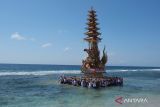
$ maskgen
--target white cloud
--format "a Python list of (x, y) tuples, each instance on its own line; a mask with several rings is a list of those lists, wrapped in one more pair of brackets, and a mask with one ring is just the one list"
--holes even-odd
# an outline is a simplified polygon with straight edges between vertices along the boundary
[(115, 56), (115, 53), (114, 52), (110, 52), (106, 54), (108, 54), (108, 56)]
[(67, 33), (67, 30), (59, 29), (58, 32), (58, 34), (63, 34)]
[(34, 42), (35, 40), (36, 42), (35, 38), (30, 38), (30, 40)]
[(44, 48), (52, 46), (52, 44), (50, 43), (46, 43), (44, 44), (40, 47)]
[(17, 32), (16, 32), (11, 35), (11, 39), (18, 40), (26, 40), (26, 38), (21, 35)]
[(67, 47), (63, 50), (66, 51), (68, 51), (72, 48), (68, 47)]

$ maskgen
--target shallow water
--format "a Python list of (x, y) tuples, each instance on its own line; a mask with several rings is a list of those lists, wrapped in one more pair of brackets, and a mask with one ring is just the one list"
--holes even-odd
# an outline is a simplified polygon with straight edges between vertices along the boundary
[[(5, 65), (1, 64), (0, 67), (0, 107), (91, 107), (89, 106), (96, 107), (114, 107), (118, 106), (123, 107), (159, 107), (160, 91), (160, 69), (151, 67), (150, 68), (138, 67), (108, 67), (108, 73), (105, 75), (120, 76), (124, 78), (124, 85), (116, 87), (110, 87), (99, 89), (91, 89), (85, 88), (59, 84), (58, 81), (58, 76), (62, 75), (62, 71), (67, 75), (74, 75), (78, 76), (82, 74), (80, 74), (79, 66), (62, 66), (42, 65)], [(128, 98), (146, 98), (149, 103), (126, 103), (120, 104), (114, 101), (118, 97), (123, 97), (123, 99)], [(4, 74), (7, 72), (9, 74)]]

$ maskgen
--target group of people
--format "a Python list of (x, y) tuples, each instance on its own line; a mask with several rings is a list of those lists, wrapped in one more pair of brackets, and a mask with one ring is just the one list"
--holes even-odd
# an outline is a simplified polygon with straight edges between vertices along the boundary
[(60, 83), (63, 84), (67, 84), (77, 86), (79, 86), (91, 88), (95, 88), (104, 87), (116, 85), (122, 85), (123, 83), (123, 79), (118, 77), (114, 77), (98, 78), (93, 78), (83, 77), (79, 78), (75, 77), (69, 77), (61, 76), (60, 79)]

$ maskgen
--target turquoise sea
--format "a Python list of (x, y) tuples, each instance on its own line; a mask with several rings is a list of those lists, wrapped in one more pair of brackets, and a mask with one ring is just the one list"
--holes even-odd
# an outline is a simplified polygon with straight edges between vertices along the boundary
[[(160, 67), (146, 67), (114, 66), (107, 66), (107, 70), (105, 75), (114, 76), (119, 76), (124, 78), (124, 85), (122, 86), (102, 88), (100, 89), (91, 89), (85, 88), (59, 84), (58, 81), (59, 76), (64, 74), (67, 75), (75, 75), (77, 76), (82, 75), (80, 71), (80, 66), (70, 65), (46, 65), (12, 64), (0, 64), (0, 107), (160, 107)], [(143, 98), (147, 98), (147, 102), (132, 102), (120, 104), (115, 102), (115, 98), (123, 97), (123, 99)]]

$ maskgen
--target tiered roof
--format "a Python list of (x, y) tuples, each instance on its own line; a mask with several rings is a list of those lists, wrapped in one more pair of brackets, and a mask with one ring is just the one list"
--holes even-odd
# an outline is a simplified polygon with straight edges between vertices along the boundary
[(87, 37), (84, 39), (90, 42), (91, 41), (96, 41), (94, 42), (99, 41), (102, 39), (97, 36), (101, 35), (102, 34), (97, 31), (101, 28), (98, 28), (97, 25), (98, 25), (96, 15), (97, 17), (96, 12), (96, 11), (92, 9), (94, 8), (91, 8), (91, 10), (89, 12), (88, 17), (90, 17), (86, 20), (88, 20), (87, 26), (88, 25), (87, 29), (86, 27), (87, 31), (85, 34), (89, 37)]

